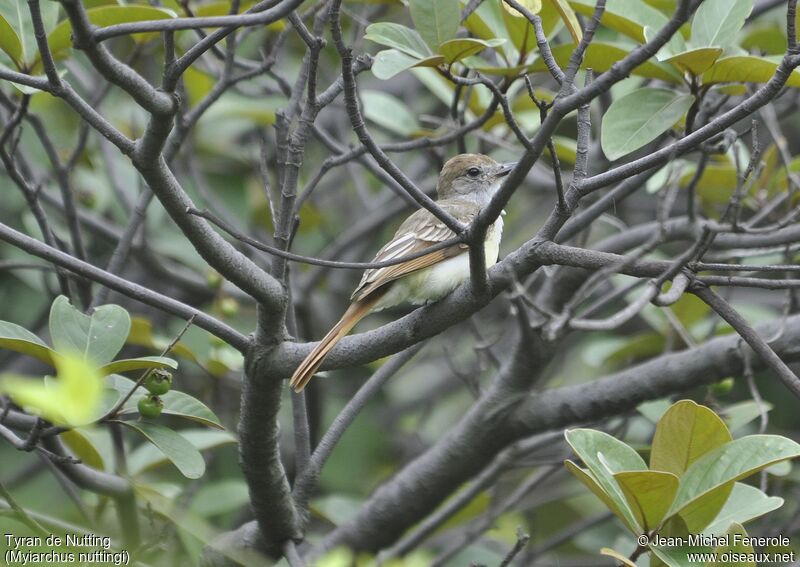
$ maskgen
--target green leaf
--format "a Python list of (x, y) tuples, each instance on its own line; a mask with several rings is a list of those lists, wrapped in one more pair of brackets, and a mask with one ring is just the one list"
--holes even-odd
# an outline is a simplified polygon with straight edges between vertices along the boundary
[[(514, 46), (522, 56), (536, 49), (537, 43), (534, 27), (523, 15), (501, 0), (500, 1), (502, 8), (502, 18), (508, 34)], [(535, 11), (529, 7), (530, 11), (535, 14), (541, 10), (541, 3), (538, 3), (538, 7), (534, 5)], [(517, 60), (522, 60), (522, 57), (518, 57)]]
[[(710, 69), (703, 74), (702, 81), (704, 85), (734, 82), (745, 82), (766, 83), (772, 78), (779, 64), (765, 57), (737, 55), (718, 59)], [(786, 85), (793, 87), (800, 87), (800, 71), (795, 69), (788, 78)]]
[(137, 370), (152, 368), (169, 368), (174, 370), (178, 368), (178, 363), (174, 360), (170, 358), (158, 356), (152, 356), (148, 357), (141, 357), (130, 359), (120, 359), (105, 365), (99, 369), (103, 376)]
[[(141, 434), (169, 460), (173, 463), (184, 476), (191, 479), (201, 478), (205, 471), (205, 463), (199, 450), (193, 446), (190, 442), (179, 433), (161, 425), (143, 421), (135, 422), (120, 421), (121, 424)], [(141, 447), (133, 451), (129, 457), (129, 466), (133, 475), (142, 471), (141, 462), (136, 458), (140, 453)]]
[(598, 454), (602, 453), (605, 460), (613, 470), (613, 472), (647, 470), (646, 464), (638, 453), (630, 446), (608, 434), (600, 431), (579, 428), (565, 431), (565, 438), (572, 449), (593, 472), (595, 468), (599, 468)]
[(84, 434), (80, 428), (75, 428), (64, 432), (59, 435), (59, 439), (68, 447), (71, 452), (85, 464), (97, 470), (105, 470), (105, 463), (99, 451), (94, 445), (89, 437)]
[(777, 55), (781, 56), (786, 52), (787, 46), (787, 39), (784, 31), (781, 26), (774, 23), (763, 23), (765, 24), (749, 26), (747, 32), (741, 40), (740, 44), (742, 48), (749, 52), (754, 52), (769, 55)]
[[(698, 516), (706, 516), (716, 505), (720, 511), (727, 497), (720, 503), (716, 496), (728, 485), (732, 491), (733, 483), (749, 476), (775, 463), (800, 456), (800, 445), (793, 441), (784, 437), (773, 435), (753, 435), (737, 439), (710, 451), (689, 466), (681, 479), (681, 484), (670, 511), (670, 515), (678, 513), (683, 517), (691, 531), (696, 531), (705, 527), (700, 520), (693, 520)], [(707, 520), (710, 521), (716, 516), (716, 512)], [(704, 501), (710, 498), (710, 504)]]
[[(601, 18), (601, 23), (605, 26), (620, 32), (640, 42), (645, 42), (644, 30), (646, 26), (659, 31), (668, 21), (667, 17), (656, 9), (650, 6), (641, 0), (607, 0), (604, 12)], [(575, 11), (586, 16), (592, 16), (595, 9), (595, 0), (570, 0), (569, 3)]]
[(716, 47), (706, 47), (693, 49), (679, 53), (663, 60), (665, 62), (673, 65), (682, 71), (690, 73), (695, 76), (701, 75), (712, 66), (722, 53), (724, 49)]
[(613, 475), (618, 472), (647, 470), (646, 465), (636, 451), (626, 444), (603, 432), (587, 429), (574, 429), (565, 431), (565, 437), (568, 443), (588, 468), (597, 483), (613, 502), (622, 515), (628, 525), (638, 534), (634, 526), (641, 528), (638, 524), (619, 485)]
[(425, 42), (435, 51), (442, 43), (455, 37), (458, 30), (460, 19), (459, 0), (410, 0), (409, 5), (412, 19), (415, 27)]
[(16, 404), (58, 425), (74, 427), (90, 423), (97, 418), (97, 408), (101, 404), (103, 393), (103, 381), (96, 368), (78, 354), (64, 353), (54, 358), (58, 379), (46, 381), (36, 378), (29, 378), (17, 376), (5, 376), (0, 383), (0, 392), (9, 395)]
[(116, 305), (106, 305), (96, 308), (90, 317), (85, 315), (71, 305), (66, 297), (58, 296), (51, 306), (49, 325), (54, 348), (60, 352), (69, 351), (77, 353), (98, 365), (103, 365), (113, 360), (124, 345), (131, 326), (130, 317), (125, 309)]
[(757, 488), (737, 481), (727, 501), (711, 524), (703, 530), (706, 534), (718, 535), (727, 531), (733, 523), (743, 524), (749, 521), (764, 515), (781, 507), (785, 501), (781, 498), (767, 495)]
[[(660, 61), (667, 59), (677, 54), (683, 53), (689, 49), (683, 37), (680, 33), (675, 33), (670, 38), (665, 45), (660, 48), (655, 57)], [(652, 41), (657, 34), (659, 30), (646, 25), (643, 30), (644, 37), (646, 42)]]
[(637, 567), (636, 563), (632, 562), (627, 556), (611, 548), (605, 547), (600, 549), (600, 554), (611, 557), (618, 561), (626, 567)]
[(582, 29), (572, 8), (566, 0), (550, 0), (554, 5), (562, 19), (573, 40), (576, 44), (580, 42), (582, 38)]
[[(713, 563), (706, 563), (706, 565), (715, 565), (722, 564), (733, 567), (756, 567), (756, 563), (753, 558), (754, 556), (754, 548), (747, 541), (748, 534), (742, 525), (734, 522), (726, 532), (726, 539), (727, 545), (720, 545), (714, 550), (718, 557), (725, 555), (736, 560), (723, 562), (719, 560)], [(736, 537), (737, 535), (742, 537)]]
[(712, 548), (701, 546), (659, 547), (651, 544), (649, 548), (656, 557), (669, 567), (691, 567), (698, 564), (690, 561), (688, 555), (693, 553), (696, 554), (708, 553), (712, 552)]
[(698, 8), (692, 20), (691, 41), (692, 45), (699, 47), (703, 46), (724, 47), (733, 42), (753, 7), (753, 0), (705, 0)]
[(5, 17), (0, 14), (0, 49), (6, 53), (18, 67), (22, 67), (22, 45), (18, 36)]
[(23, 327), (7, 321), (0, 321), (0, 348), (4, 348), (25, 354), (35, 358), (54, 367), (54, 358), (57, 354), (51, 349), (38, 337)]
[(471, 38), (459, 38), (446, 41), (439, 46), (439, 52), (445, 59), (446, 63), (451, 64), (478, 53), (487, 48), (499, 46), (505, 43), (505, 39), (482, 40)]
[(672, 127), (684, 115), (694, 102), (695, 97), (687, 94), (679, 94), (670, 89), (644, 87), (634, 91), (614, 101), (604, 116), (601, 127), (601, 146), (607, 158), (612, 161), (642, 147)]
[[(20, 50), (16, 59), (22, 68), (29, 68), (34, 61), (38, 53), (38, 49), (28, 6), (26, 0), (1, 0), (0, 5), (0, 15), (14, 32)], [(59, 7), (58, 3), (49, 1), (41, 4), (40, 9), (45, 30), (51, 29), (55, 24), (58, 14)], [(6, 38), (10, 43), (14, 43), (13, 38), (6, 35), (6, 29), (0, 25), (0, 42), (5, 43)]]
[(374, 42), (400, 51), (418, 59), (421, 59), (431, 55), (431, 51), (418, 32), (403, 25), (390, 22), (381, 22), (368, 25), (364, 38)]
[(475, 11), (470, 14), (465, 21), (464, 25), (471, 34), (478, 38), (487, 40), (497, 38), (511, 39), (505, 26), (502, 14), (502, 10), (499, 2), (482, 2)]
[[(86, 11), (89, 21), (96, 26), (102, 27), (124, 23), (174, 18), (177, 14), (167, 9), (136, 5), (116, 6), (111, 5), (93, 8)], [(71, 38), (72, 28), (69, 20), (64, 20), (48, 35), (48, 43), (54, 56), (63, 56), (65, 50), (72, 46)], [(139, 44), (159, 37), (158, 33), (152, 32), (150, 33), (137, 33), (130, 36)]]
[(769, 412), (773, 408), (772, 404), (763, 401), (759, 404), (752, 400), (748, 400), (725, 407), (720, 413), (727, 423), (728, 428), (732, 431), (736, 431), (754, 420), (760, 418), (762, 407), (764, 412)]
[[(525, 8), (532, 14), (538, 14), (542, 8), (542, 0), (519, 0), (518, 3)], [(501, 2), (502, 8), (508, 13), (517, 18), (524, 18), (525, 16), (517, 10), (504, 2)]]
[[(723, 204), (728, 202), (738, 182), (738, 176), (734, 166), (727, 164), (714, 163), (707, 165), (696, 185), (696, 191), (698, 195), (704, 202), (712, 204)], [(681, 188), (686, 188), (691, 181), (696, 170), (695, 164), (691, 164), (686, 169), (679, 182)]]
[(394, 133), (406, 136), (411, 136), (421, 128), (415, 116), (402, 101), (387, 93), (375, 90), (362, 90), (361, 94), (364, 110), (364, 117)]
[(652, 471), (632, 471), (616, 473), (614, 476), (621, 488), (628, 504), (640, 525), (646, 533), (658, 526), (668, 510), (673, 500), (679, 485), (679, 480), (677, 476), (668, 472)]
[(672, 405), (658, 421), (650, 455), (650, 469), (669, 472), (680, 478), (691, 464), (708, 452), (731, 441), (731, 435), (721, 418), (709, 408), (701, 406), (690, 400), (682, 400)]
[[(612, 65), (627, 55), (631, 47), (601, 42), (593, 42), (588, 48), (580, 68), (591, 68), (597, 72), (604, 72), (610, 69)], [(682, 83), (683, 78), (674, 68), (668, 65), (650, 60), (635, 68), (631, 74), (639, 76), (658, 79), (673, 83)], [(553, 56), (562, 68), (566, 67), (575, 44), (561, 44), (552, 49)], [(540, 56), (530, 67), (531, 72), (547, 72), (547, 67)]]
[(210, 75), (192, 66), (190, 66), (183, 75), (183, 80), (186, 90), (189, 103), (193, 107), (203, 100), (212, 90), (216, 83), (214, 78)]
[(191, 502), (190, 510), (203, 517), (210, 517), (236, 511), (249, 503), (249, 493), (246, 481), (239, 479), (226, 479), (202, 486)]
[[(171, 438), (178, 436), (182, 440), (177, 442), (195, 459), (200, 456), (199, 452), (212, 449), (224, 445), (236, 443), (236, 438), (227, 432), (202, 429), (198, 430), (182, 430), (180, 434), (165, 427), (155, 426), (172, 434)], [(171, 457), (156, 447), (148, 444), (143, 444), (132, 451), (129, 456), (128, 463), (131, 474), (137, 475), (172, 461)], [(124, 422), (128, 427), (144, 425), (152, 428), (155, 424), (147, 422), (129, 422)]]
[(436, 55), (423, 59), (417, 59), (399, 51), (392, 49), (377, 52), (371, 71), (375, 77), (384, 80), (391, 78), (401, 72), (414, 67), (435, 67), (445, 62), (443, 56)]
[(615, 514), (633, 533), (641, 533), (641, 528), (636, 521), (632, 512), (627, 506), (621, 506), (617, 499), (611, 497), (607, 491), (601, 486), (595, 476), (589, 471), (579, 467), (573, 462), (568, 459), (565, 463), (566, 468), (599, 498), (611, 512)]

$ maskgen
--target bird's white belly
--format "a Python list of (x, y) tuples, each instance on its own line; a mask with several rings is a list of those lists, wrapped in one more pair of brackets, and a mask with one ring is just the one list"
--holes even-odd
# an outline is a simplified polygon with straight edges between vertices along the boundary
[[(385, 294), (371, 310), (376, 311), (405, 303), (419, 304), (440, 299), (452, 291), (470, 276), (469, 254), (465, 252), (434, 265), (423, 269), (396, 280)], [(487, 268), (495, 264), (499, 254), (499, 247), (503, 226), (503, 219), (498, 219), (487, 234), (485, 246), (485, 255)]]

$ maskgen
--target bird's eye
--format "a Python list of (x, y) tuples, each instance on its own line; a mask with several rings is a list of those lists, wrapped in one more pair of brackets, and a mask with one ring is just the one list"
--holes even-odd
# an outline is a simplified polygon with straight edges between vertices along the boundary
[(467, 170), (467, 175), (472, 178), (477, 178), (480, 174), (480, 169), (476, 167), (472, 167)]

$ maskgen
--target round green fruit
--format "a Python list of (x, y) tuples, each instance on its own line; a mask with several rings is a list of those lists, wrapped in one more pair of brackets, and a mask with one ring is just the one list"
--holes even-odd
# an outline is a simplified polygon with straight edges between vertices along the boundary
[(141, 399), (138, 403), (138, 410), (142, 418), (152, 419), (157, 418), (162, 412), (164, 405), (162, 400), (157, 396), (148, 396)]
[(172, 377), (171, 373), (162, 369), (156, 369), (147, 376), (144, 383), (144, 387), (152, 394), (156, 396), (166, 394), (171, 389)]
[(219, 309), (223, 316), (228, 317), (233, 317), (239, 314), (239, 305), (237, 301), (233, 298), (229, 297), (225, 297), (220, 300), (218, 304)]

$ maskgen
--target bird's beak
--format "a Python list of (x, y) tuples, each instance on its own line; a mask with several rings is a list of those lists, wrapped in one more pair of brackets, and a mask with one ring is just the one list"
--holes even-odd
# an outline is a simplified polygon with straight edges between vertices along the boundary
[(510, 162), (508, 163), (501, 164), (496, 173), (496, 177), (504, 177), (508, 175), (513, 169), (516, 166), (518, 162)]

